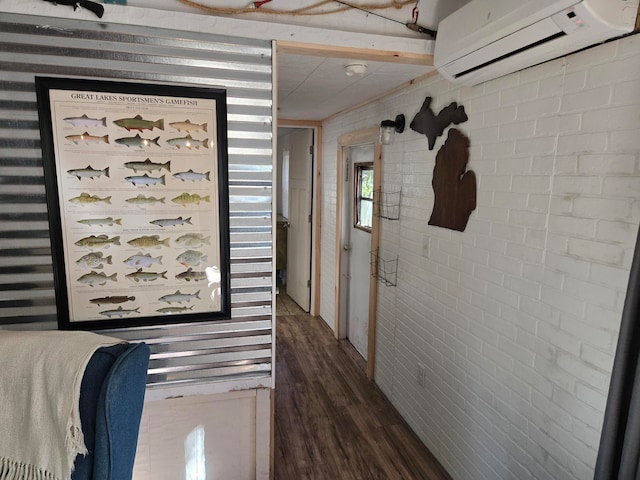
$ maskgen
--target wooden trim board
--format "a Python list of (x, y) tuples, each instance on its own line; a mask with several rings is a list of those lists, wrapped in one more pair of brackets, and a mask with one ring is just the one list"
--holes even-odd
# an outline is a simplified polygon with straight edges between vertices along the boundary
[[(372, 381), (375, 374), (376, 337), (377, 325), (377, 316), (378, 272), (372, 270), (377, 267), (373, 263), (370, 267), (369, 308), (368, 344), (367, 377)], [(377, 252), (379, 247), (380, 235), (380, 199), (376, 199), (375, 196), (380, 194), (382, 173), (382, 146), (378, 139), (374, 146), (374, 193), (374, 207), (372, 223), (371, 251)]]
[(323, 138), (322, 133), (322, 126), (316, 128), (316, 151), (315, 174), (315, 205), (314, 212), (315, 222), (314, 226), (315, 256), (313, 260), (315, 263), (315, 273), (313, 281), (315, 282), (314, 298), (312, 310), (312, 315), (316, 316), (320, 316), (321, 270), (321, 257), (322, 251), (321, 246), (322, 220), (322, 171), (323, 155), (322, 142)]
[(307, 127), (311, 128), (316, 127), (322, 127), (322, 121), (308, 120), (281, 119), (279, 117), (278, 122), (278, 127)]
[(283, 53), (334, 58), (343, 58), (404, 64), (433, 66), (433, 55), (427, 54), (396, 51), (338, 46), (306, 43), (282, 40), (277, 40), (278, 53)]

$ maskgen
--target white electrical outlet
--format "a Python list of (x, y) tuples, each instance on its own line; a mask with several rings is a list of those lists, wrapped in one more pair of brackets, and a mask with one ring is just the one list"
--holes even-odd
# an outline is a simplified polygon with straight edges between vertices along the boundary
[(426, 370), (424, 365), (420, 363), (417, 364), (416, 374), (416, 378), (418, 385), (424, 388), (426, 383)]

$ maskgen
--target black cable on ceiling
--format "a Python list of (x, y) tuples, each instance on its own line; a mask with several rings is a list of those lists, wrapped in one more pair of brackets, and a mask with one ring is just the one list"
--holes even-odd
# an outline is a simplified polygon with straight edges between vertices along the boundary
[(340, 4), (384, 19), (390, 21), (403, 25), (410, 29), (419, 33), (425, 34), (435, 38), (438, 32), (421, 26), (416, 23), (407, 22), (407, 23), (391, 18), (387, 17), (351, 4), (338, 0), (334, 0), (335, 2)]

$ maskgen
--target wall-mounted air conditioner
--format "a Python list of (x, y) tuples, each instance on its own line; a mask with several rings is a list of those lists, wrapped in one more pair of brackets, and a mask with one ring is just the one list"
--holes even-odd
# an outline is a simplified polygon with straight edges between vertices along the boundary
[(640, 0), (473, 0), (440, 22), (434, 51), (434, 65), (443, 76), (454, 83), (465, 85), (474, 85), (587, 47), (632, 31), (634, 27)]

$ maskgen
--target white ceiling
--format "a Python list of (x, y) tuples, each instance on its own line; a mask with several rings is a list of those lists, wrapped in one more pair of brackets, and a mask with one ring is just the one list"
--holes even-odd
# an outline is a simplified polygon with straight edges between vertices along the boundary
[[(396, 63), (365, 61), (353, 59), (328, 58), (285, 53), (279, 53), (278, 58), (278, 115), (279, 119), (300, 120), (322, 120), (334, 114), (372, 99), (433, 70), (433, 66), (400, 64)], [(368, 68), (363, 76), (346, 76), (344, 66), (351, 63), (365, 63)]]
[[(348, 108), (356, 106), (385, 93), (433, 70), (433, 66), (367, 61), (352, 59), (327, 58), (285, 53), (278, 53), (278, 115), (279, 119), (302, 120), (322, 120)], [(401, 23), (411, 21), (412, 7), (417, 6), (419, 13), (419, 24), (436, 30), (440, 20), (471, 0), (420, 0), (413, 4), (404, 7), (394, 12), (392, 8), (381, 12), (384, 16), (392, 16)], [(336, 25), (334, 17), (331, 26), (323, 24), (323, 20), (312, 17), (316, 27), (364, 31), (393, 35), (410, 35), (405, 27), (396, 22), (383, 20), (376, 16), (353, 10), (339, 15), (344, 25)], [(344, 65), (350, 63), (365, 63), (369, 66), (366, 73), (363, 77), (345, 76)], [(305, 4), (311, 0), (281, 0), (280, 3)], [(375, 3), (385, 0), (371, 0)], [(393, 32), (382, 29), (393, 29)]]

